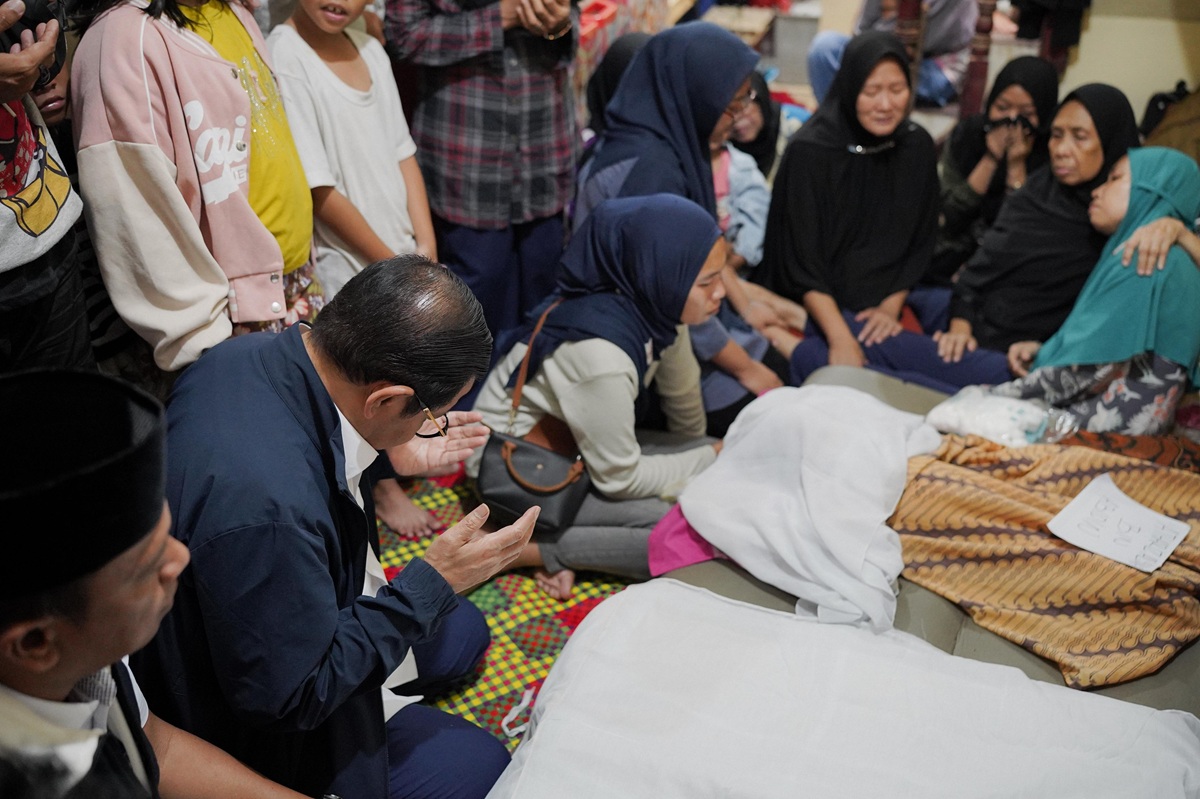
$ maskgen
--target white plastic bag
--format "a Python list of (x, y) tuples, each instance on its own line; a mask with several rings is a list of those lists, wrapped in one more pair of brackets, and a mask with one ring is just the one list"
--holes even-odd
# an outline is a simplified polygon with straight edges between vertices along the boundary
[(978, 435), (1009, 447), (1020, 447), (1032, 443), (1054, 443), (1078, 431), (1078, 420), (1068, 411), (1049, 407), (1038, 401), (1004, 397), (991, 394), (985, 386), (968, 386), (935, 407), (927, 414), (926, 421), (941, 432), (963, 435)]

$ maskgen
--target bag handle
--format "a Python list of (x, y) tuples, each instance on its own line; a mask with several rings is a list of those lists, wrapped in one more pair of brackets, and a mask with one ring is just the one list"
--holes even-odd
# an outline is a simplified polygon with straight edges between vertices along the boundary
[(527, 346), (527, 350), (519, 368), (517, 381), (514, 387), (506, 432), (511, 435), (512, 427), (515, 421), (524, 385), (526, 381), (531, 358), (534, 340), (543, 327), (548, 316), (563, 300), (562, 296), (551, 304), (543, 313), (536, 324), (530, 336)]
[(516, 444), (511, 441), (505, 441), (502, 446), (502, 457), (513, 480), (524, 489), (533, 493), (554, 494), (580, 479), (584, 470), (584, 465), (581, 459), (577, 458), (574, 463), (570, 466), (566, 475), (562, 481), (556, 484), (548, 486), (541, 486), (528, 481), (519, 474), (512, 461), (512, 457), (516, 449)]

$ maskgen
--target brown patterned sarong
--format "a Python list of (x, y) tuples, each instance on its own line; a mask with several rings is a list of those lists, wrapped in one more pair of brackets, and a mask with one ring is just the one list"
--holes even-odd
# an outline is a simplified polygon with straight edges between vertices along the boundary
[(1149, 436), (1081, 431), (1063, 440), (1059, 444), (1084, 446), (1124, 455), (1200, 474), (1200, 443), (1180, 435), (1162, 436)]
[[(1120, 454), (1081, 446), (1037, 445), (1012, 450), (978, 437), (946, 436), (937, 453), (910, 459), (908, 483), (890, 523), (900, 533), (906, 566), (902, 576), (959, 604), (976, 623), (1059, 665), (1067, 685), (1083, 689), (1117, 684), (1156, 672), (1200, 634), (1200, 475)], [(1093, 477), (1110, 472), (1116, 485), (1133, 499), (1154, 510), (1190, 524), (1191, 531), (1160, 570), (1148, 574), (1075, 547), (1050, 534), (1045, 526)]]

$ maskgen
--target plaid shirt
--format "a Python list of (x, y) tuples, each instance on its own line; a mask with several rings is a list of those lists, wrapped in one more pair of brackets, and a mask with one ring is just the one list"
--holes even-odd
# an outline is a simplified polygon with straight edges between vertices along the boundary
[(517, 27), (503, 32), (498, 2), (472, 9), (470, 0), (387, 0), (386, 37), (394, 57), (420, 66), (420, 94), (411, 125), (433, 213), (453, 223), (480, 229), (499, 229), (561, 213), (574, 189), (576, 142), (574, 113), (569, 91), (569, 70), (577, 48), (578, 10), (572, 7), (572, 32), (554, 41), (546, 40)]

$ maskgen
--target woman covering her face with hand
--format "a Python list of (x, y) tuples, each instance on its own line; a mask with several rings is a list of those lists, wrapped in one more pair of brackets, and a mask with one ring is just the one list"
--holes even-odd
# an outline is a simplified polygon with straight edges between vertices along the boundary
[[(720, 446), (704, 439), (705, 417), (699, 386), (700, 372), (683, 325), (702, 323), (715, 313), (725, 293), (721, 279), (726, 247), (714, 219), (695, 203), (673, 195), (659, 194), (601, 202), (573, 237), (560, 263), (557, 290), (545, 304), (531, 313), (526, 325), (496, 341), (499, 359), (488, 376), (474, 407), (489, 427), (523, 437), (538, 427), (553, 441), (565, 429), (584, 460), (593, 485), (572, 526), (552, 538), (537, 537), (516, 565), (544, 567), (538, 576), (545, 590), (562, 599), (569, 595), (574, 569), (600, 570), (634, 578), (649, 577), (645, 545), (651, 529), (671, 507), (661, 497), (670, 496), (713, 461)], [(645, 443), (636, 429), (637, 408), (653, 384), (668, 421), (670, 445)], [(534, 325), (550, 302), (563, 299), (549, 314), (536, 337), (516, 416), (509, 424), (513, 388)], [(467, 461), (468, 474), (477, 475), (481, 454)]]
[[(1025, 187), (1009, 196), (977, 252), (959, 274), (953, 289), (948, 329), (927, 336), (905, 331), (872, 349), (870, 368), (950, 394), (967, 385), (1002, 383), (1012, 378), (1005, 353), (1015, 341), (1047, 339), (1061, 325), (1101, 252), (1105, 235), (1094, 230), (1086, 214), (1091, 191), (1106, 179), (1112, 167), (1138, 139), (1132, 108), (1118, 89), (1094, 83), (1069, 94), (1053, 117), (1050, 146), (1051, 162), (1033, 174)], [(1134, 244), (1146, 244), (1148, 240), (1138, 234)]]
[[(1008, 198), (979, 248), (960, 273), (954, 288), (948, 331), (936, 337), (943, 361), (960, 361), (965, 353), (980, 348), (1004, 353), (1012, 343), (1022, 340), (1045, 340), (1061, 326), (1101, 252), (1105, 236), (1092, 227), (1087, 211), (1092, 191), (1106, 180), (1114, 164), (1139, 142), (1134, 113), (1122, 91), (1104, 84), (1089, 84), (1070, 92), (1060, 105), (1051, 124), (1049, 165), (1033, 174), (1022, 189)], [(977, 379), (969, 383), (1001, 381)]]
[[(931, 337), (905, 332), (875, 348), (871, 368), (948, 393), (969, 385), (993, 385), (1009, 381), (1014, 373), (1009, 364), (1028, 364), (1028, 343), (1045, 341), (1061, 327), (1104, 250), (1107, 230), (1094, 227), (1088, 213), (1092, 193), (1109, 178), (1113, 167), (1138, 140), (1132, 110), (1122, 94), (1110, 86), (1092, 84), (1069, 94), (1054, 117), (1050, 146), (1052, 162), (1032, 176), (1026, 187), (1010, 196), (979, 250), (959, 276), (954, 288), (953, 316), (948, 330)], [(1145, 274), (1164, 262), (1169, 249), (1176, 241), (1188, 244), (1190, 234), (1164, 211), (1157, 220), (1148, 215), (1121, 240), (1120, 257), (1124, 263), (1138, 262), (1134, 270)], [(1200, 264), (1200, 248), (1186, 249)]]
[(968, 117), (957, 124), (940, 161), (942, 216), (933, 262), (923, 281), (927, 284), (949, 286), (953, 275), (975, 251), (984, 232), (993, 224), (1006, 197), (1024, 185), (1030, 175), (1048, 161), (1049, 130), (1057, 102), (1058, 74), (1050, 63), (1035, 56), (1022, 56), (1008, 63), (997, 76), (988, 98), (985, 112)]

